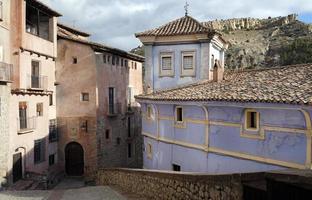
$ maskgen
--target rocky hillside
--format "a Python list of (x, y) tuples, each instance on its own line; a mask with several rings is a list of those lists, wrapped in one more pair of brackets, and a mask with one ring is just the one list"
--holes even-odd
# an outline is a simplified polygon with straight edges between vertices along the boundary
[[(203, 25), (213, 28), (221, 32), (223, 36), (230, 44), (226, 54), (226, 67), (231, 69), (242, 68), (251, 68), (270, 67), (278, 65), (293, 64), (288, 61), (292, 59), (284, 57), (288, 55), (294, 56), (294, 54), (301, 54), (304, 49), (300, 52), (300, 48), (293, 49), (293, 46), (298, 46), (296, 40), (304, 40), (298, 44), (311, 43), (312, 45), (312, 25), (306, 24), (297, 20), (297, 15), (293, 14), (283, 17), (270, 18), (264, 19), (246, 18), (242, 18), (222, 20), (218, 20), (203, 22)], [(142, 54), (141, 48), (136, 48), (132, 50), (134, 52)], [(293, 51), (297, 50), (291, 54), (284, 52), (287, 51)]]

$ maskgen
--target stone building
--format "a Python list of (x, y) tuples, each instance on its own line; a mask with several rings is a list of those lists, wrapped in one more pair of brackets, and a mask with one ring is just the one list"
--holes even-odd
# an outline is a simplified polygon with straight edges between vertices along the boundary
[(0, 62), (0, 135), (2, 143), (0, 146), (0, 189), (2, 184), (4, 184), (8, 181), (6, 179), (8, 170), (9, 142), (9, 123), (8, 125), (9, 117), (9, 113), (10, 91), (10, 87), (12, 80), (12, 72), (13, 68), (11, 64), (10, 55), (10, 42), (9, 44), (10, 38), (10, 0), (0, 1)]
[[(10, 50), (8, 51), (14, 68), (13, 73), (13, 80), (8, 111), (9, 115), (9, 145), (6, 147), (8, 151), (7, 170), (7, 176), (9, 183), (15, 182), (24, 177), (29, 177), (38, 176), (51, 181), (46, 184), (52, 183), (58, 173), (57, 137), (55, 128), (56, 116), (55, 91), (55, 60), (57, 53), (57, 17), (61, 16), (60, 14), (40, 2), (36, 0), (10, 0), (11, 5), (11, 9), (6, 9), (6, 12), (10, 11), (11, 22), (10, 23)], [(5, 5), (9, 1), (4, 1)]]
[(273, 68), (267, 69), (224, 72), (224, 54), (227, 44), (215, 30), (208, 28), (189, 16), (185, 16), (158, 28), (136, 34), (145, 46), (146, 66), (146, 82), (149, 87), (148, 93), (136, 97), (142, 107), (142, 133), (144, 137), (144, 150), (143, 157), (144, 168), (151, 169), (216, 173), (240, 173), (273, 170), (289, 168), (304, 169), (311, 169), (312, 164), (311, 159), (312, 135), (311, 122), (312, 106), (311, 108), (312, 92), (311, 84), (312, 78), (312, 65), (308, 64)]
[(85, 175), (87, 178), (92, 176), (97, 167), (140, 167), (142, 164), (142, 155), (141, 119), (137, 103), (135, 102), (134, 95), (142, 93), (142, 63), (145, 58), (118, 49), (109, 47), (93, 42), (89, 40), (89, 34), (58, 23), (58, 50), (56, 75), (57, 79), (57, 114), (59, 130), (59, 154), (60, 162), (68, 175)]

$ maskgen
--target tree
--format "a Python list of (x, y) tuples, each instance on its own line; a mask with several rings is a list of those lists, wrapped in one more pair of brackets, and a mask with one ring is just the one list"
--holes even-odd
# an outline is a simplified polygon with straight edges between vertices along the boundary
[(300, 39), (295, 39), (292, 43), (282, 48), (281, 58), (280, 60), (282, 65), (300, 64), (307, 63), (312, 63), (312, 39), (308, 39), (298, 38)]

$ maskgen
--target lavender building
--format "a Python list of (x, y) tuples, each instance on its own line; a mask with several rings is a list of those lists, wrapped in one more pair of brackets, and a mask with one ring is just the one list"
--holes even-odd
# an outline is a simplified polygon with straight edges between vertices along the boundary
[(217, 31), (205, 26), (188, 15), (155, 29), (135, 34), (145, 46), (146, 66), (145, 82), (147, 86), (145, 94), (136, 97), (142, 106), (142, 133), (144, 137), (144, 167), (150, 169), (216, 173), (253, 172), (288, 168), (305, 169), (311, 169), (311, 140), (312, 132), (311, 128), (312, 100), (312, 65), (308, 64), (257, 70), (248, 70), (232, 72), (224, 71), (224, 55), (228, 44)]

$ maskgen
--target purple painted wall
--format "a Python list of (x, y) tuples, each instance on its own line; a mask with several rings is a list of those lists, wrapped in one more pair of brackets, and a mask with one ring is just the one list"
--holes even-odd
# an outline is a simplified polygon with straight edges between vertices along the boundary
[[(244, 112), (246, 108), (253, 108), (260, 113), (260, 128), (267, 127), (272, 127), (306, 129), (305, 119), (303, 113), (296, 108), (290, 109), (283, 109), (275, 104), (274, 109), (262, 108), (256, 108), (260, 104), (246, 104), (246, 107), (215, 106), (213, 105), (207, 106), (208, 114), (210, 122), (223, 122), (239, 124), (243, 127), (209, 124), (209, 147), (213, 147), (222, 150), (281, 161), (293, 164), (299, 164), (304, 167), (306, 161), (307, 139), (304, 132), (295, 133), (284, 131), (277, 131), (265, 130), (265, 139), (253, 139), (240, 136), (241, 132), (256, 135), (261, 132), (249, 132), (244, 129)], [(232, 157), (225, 155), (210, 153), (201, 150), (154, 140), (148, 137), (144, 137), (145, 148), (148, 142), (152, 144), (153, 150), (153, 155), (152, 159), (147, 158), (145, 150), (144, 157), (144, 164), (145, 168), (166, 170), (172, 170), (172, 164), (180, 165), (182, 171), (218, 173), (250, 172), (282, 169), (285, 167), (249, 160), (245, 160), (238, 157)], [(174, 113), (175, 105), (167, 104), (158, 104), (154, 107), (158, 110), (161, 120), (155, 119), (151, 121), (147, 122), (143, 118), (143, 133), (147, 133), (157, 135), (157, 124), (159, 120), (159, 133), (162, 138), (198, 145), (204, 147), (205, 143), (206, 129), (206, 125), (202, 123), (195, 123), (187, 122), (185, 128), (178, 128), (174, 127)], [(205, 120), (206, 116), (203, 108), (198, 106), (186, 105), (182, 105), (183, 109), (184, 119), (201, 120)], [(146, 104), (142, 104), (143, 112), (145, 112)], [(312, 110), (309, 110), (311, 116)]]

